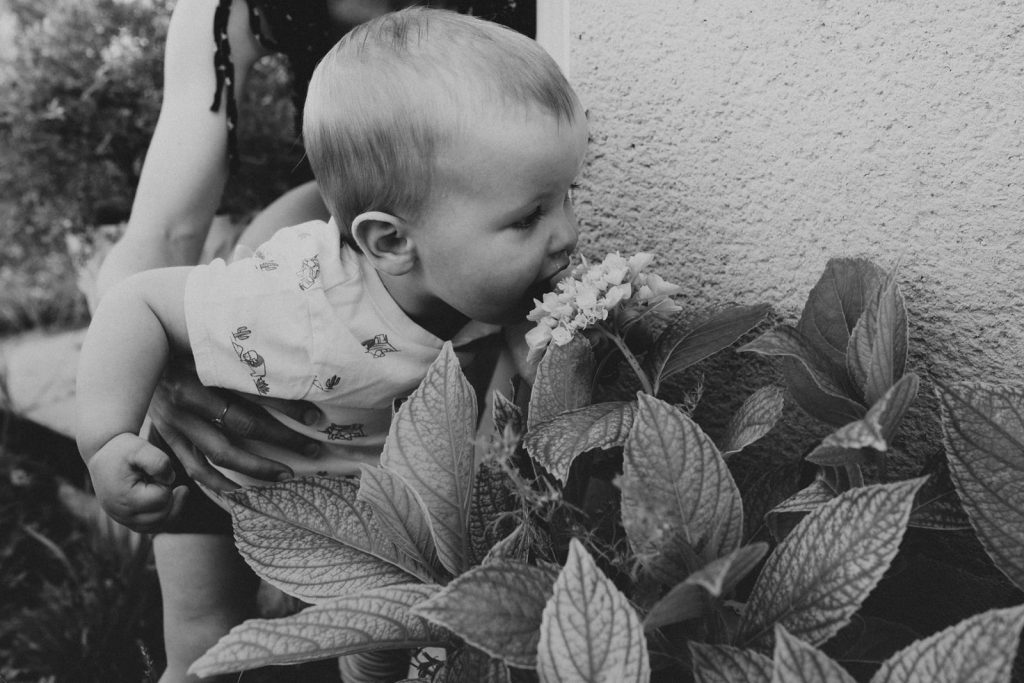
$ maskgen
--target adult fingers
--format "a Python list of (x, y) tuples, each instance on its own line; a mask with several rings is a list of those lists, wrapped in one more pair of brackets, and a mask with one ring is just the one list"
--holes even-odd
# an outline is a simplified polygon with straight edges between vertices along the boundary
[[(294, 431), (272, 416), (259, 405), (235, 396), (229, 402), (225, 403), (217, 417), (225, 432), (236, 437), (273, 444), (298, 454), (313, 457), (319, 452), (319, 444), (314, 439)], [(289, 404), (293, 402), (278, 399), (270, 406), (275, 408), (286, 407), (293, 414), (305, 412), (305, 408)]]
[[(238, 485), (219, 472), (184, 434), (176, 426), (180, 426), (202, 442), (204, 430), (209, 440), (220, 439), (226, 441), (226, 437), (210, 424), (188, 413), (176, 413), (172, 405), (154, 400), (151, 404), (150, 413), (154, 426), (181, 464), (190, 478), (218, 491), (236, 489)], [(291, 471), (283, 466), (281, 472), (286, 473)]]
[[(203, 386), (195, 375), (193, 366), (182, 360), (176, 360), (174, 365), (168, 368), (154, 396), (154, 401), (173, 405), (174, 411), (165, 410), (169, 421), (176, 422), (178, 415), (191, 414), (210, 423), (216, 423), (222, 431), (231, 436), (265, 442), (280, 446), (298, 454), (313, 456), (319, 451), (315, 440), (292, 430), (273, 417), (258, 405), (230, 392)], [(277, 399), (263, 399), (266, 405), (304, 424), (313, 424), (320, 418), (320, 412), (308, 402)], [(192, 439), (191, 421), (188, 429), (179, 429)], [(204, 441), (209, 443), (212, 437), (207, 435)]]

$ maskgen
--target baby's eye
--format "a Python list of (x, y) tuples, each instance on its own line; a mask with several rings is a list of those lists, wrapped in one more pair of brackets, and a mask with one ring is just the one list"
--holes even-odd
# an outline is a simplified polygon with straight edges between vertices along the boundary
[(520, 220), (510, 225), (511, 228), (517, 230), (526, 230), (531, 229), (537, 225), (544, 214), (544, 209), (539, 205), (531, 214)]

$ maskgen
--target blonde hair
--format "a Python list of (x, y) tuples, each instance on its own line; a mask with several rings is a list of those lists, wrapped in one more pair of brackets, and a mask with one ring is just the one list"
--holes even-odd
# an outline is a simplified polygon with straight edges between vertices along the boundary
[(497, 24), (445, 10), (416, 7), (381, 16), (350, 31), (323, 59), (312, 76), (304, 111), (303, 128), (308, 157), (325, 201), (344, 235), (356, 215), (374, 209), (410, 219), (425, 205), (430, 192), (434, 162), (441, 145), (454, 138), (468, 117), (493, 115), (501, 106), (533, 106), (556, 117), (559, 122), (572, 122), (581, 110), (577, 97), (551, 57), (531, 39)]

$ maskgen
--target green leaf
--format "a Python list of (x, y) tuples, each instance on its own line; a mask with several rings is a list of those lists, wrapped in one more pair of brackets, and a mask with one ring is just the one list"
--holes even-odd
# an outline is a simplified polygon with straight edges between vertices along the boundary
[(773, 428), (781, 416), (784, 408), (784, 389), (773, 385), (769, 385), (759, 389), (746, 399), (743, 404), (730, 420), (719, 448), (725, 457), (738, 452), (761, 438)]
[(881, 427), (882, 437), (887, 441), (891, 442), (899, 425), (907, 411), (917, 395), (920, 382), (919, 377), (914, 373), (906, 373), (875, 402), (869, 410), (869, 414), (874, 413)]
[(604, 402), (590, 405), (563, 413), (535, 426), (524, 438), (524, 445), (532, 457), (550, 473), (565, 484), (571, 464), (577, 455), (592, 449), (607, 448), (624, 444), (631, 427), (635, 410), (633, 402)]
[(690, 545), (706, 559), (714, 559), (730, 553), (739, 546), (743, 527), (743, 514), (739, 491), (723, 458), (710, 438), (687, 416), (669, 404), (648, 395), (639, 393), (637, 414), (625, 446), (623, 472), (619, 482), (622, 493), (622, 518), (630, 542), (640, 557), (656, 555), (672, 532), (686, 532)]
[(850, 490), (810, 512), (777, 547), (765, 563), (744, 610), (736, 640), (739, 645), (767, 646), (775, 623), (780, 623), (796, 636), (812, 643), (822, 642), (843, 627), (881, 578), (895, 555), (904, 534), (915, 494), (925, 480), (915, 479), (892, 484), (868, 486)]
[(775, 646), (774, 650), (772, 683), (789, 683), (797, 680), (803, 683), (855, 683), (854, 679), (837, 663), (820, 650), (792, 635), (780, 624), (775, 624)]
[(543, 612), (537, 656), (537, 667), (541, 683), (575, 683), (581, 681), (604, 681), (648, 683), (651, 673), (645, 638), (639, 617), (627, 599), (601, 571), (578, 540), (571, 539), (567, 560), (554, 585), (554, 591)]
[(908, 526), (943, 531), (955, 531), (971, 529), (971, 523), (961, 504), (948, 471), (947, 463), (943, 461), (940, 465), (938, 472), (930, 474), (929, 478), (918, 494), (915, 507), (912, 511)]
[(500, 434), (509, 429), (518, 434), (522, 433), (524, 429), (524, 421), (521, 409), (510, 399), (497, 391), (492, 392), (492, 419), (494, 423), (496, 431)]
[(495, 545), (515, 531), (521, 510), (522, 504), (508, 475), (498, 462), (484, 461), (479, 466), (475, 475), (469, 522), (469, 537), (474, 563), (482, 562)]
[(860, 317), (851, 333), (846, 354), (847, 371), (862, 391), (868, 405), (875, 403), (902, 375), (906, 364), (908, 344), (908, 327), (906, 307), (897, 283), (895, 269), (879, 287), (876, 295), (872, 298)]
[(759, 652), (722, 645), (711, 645), (690, 641), (688, 645), (692, 656), (694, 677), (697, 683), (770, 683), (772, 677), (773, 661)]
[(386, 585), (406, 583), (417, 580), (429, 582), (431, 576), (409, 561), (388, 538), (376, 521), (370, 506), (357, 500), (357, 480), (349, 478), (328, 478), (311, 477), (292, 480), (270, 486), (239, 489), (223, 494), (232, 514), (236, 547), (258, 575), (290, 595), (315, 603)]
[(835, 491), (819, 476), (808, 486), (780, 503), (765, 514), (765, 522), (772, 536), (777, 542), (786, 537), (799, 520), (809, 512), (832, 500), (836, 497)]
[[(749, 352), (792, 359), (795, 363), (784, 367), (792, 396), (799, 406), (810, 415), (830, 424), (844, 424), (864, 417), (866, 410), (854, 397), (845, 377), (845, 371), (835, 369), (829, 362), (828, 358), (817, 349), (797, 330), (788, 326), (780, 325), (740, 348), (739, 352)], [(801, 372), (802, 376), (791, 371), (794, 366)]]
[(430, 683), (510, 683), (511, 677), (508, 668), (501, 660), (493, 658), (478, 649), (469, 646), (465, 646), (449, 652), (442, 668)]
[(961, 383), (948, 387), (940, 387), (941, 417), (951, 475), (961, 500), (980, 541), (999, 569), (1018, 587), (1024, 589), (1024, 537), (1020, 534), (1024, 527), (1024, 387), (1003, 387), (980, 383)]
[(590, 344), (582, 335), (577, 334), (568, 344), (562, 346), (550, 345), (539, 364), (530, 399), (527, 420), (528, 431), (562, 413), (589, 405), (591, 401), (591, 391), (596, 363)]
[(468, 521), (474, 471), (474, 445), (477, 411), (474, 391), (463, 375), (450, 343), (446, 343), (438, 358), (432, 363), (422, 383), (401, 407), (393, 419), (380, 461), (381, 467), (398, 475), (414, 490), (425, 509), (440, 562), (456, 576), (469, 566)]
[(543, 611), (552, 593), (557, 572), (546, 568), (506, 561), (475, 567), (457, 578), (433, 597), (419, 604), (413, 612), (450, 630), (467, 642), (491, 656), (502, 660), (511, 666), (533, 668), (537, 662), (537, 647)]
[(845, 368), (845, 358), (851, 332), (883, 282), (886, 276), (883, 270), (867, 259), (835, 258), (829, 260), (822, 275), (811, 291), (797, 327), (813, 349), (823, 354), (837, 367)]
[(313, 661), (379, 649), (404, 649), (443, 644), (448, 636), (444, 631), (412, 613), (410, 609), (439, 590), (438, 586), (417, 584), (391, 586), (364, 591), (308, 608), (292, 616), (272, 619), (250, 619), (235, 627), (190, 667), (189, 673), (204, 677), (216, 674), (242, 671), (269, 665), (282, 665)]
[(375, 518), (388, 537), (406, 557), (426, 574), (433, 577), (433, 582), (442, 582), (448, 578), (439, 563), (425, 512), (415, 493), (398, 475), (378, 467), (362, 465), (357, 500), (367, 503), (373, 510)]
[(765, 304), (746, 306), (732, 306), (716, 313), (691, 329), (687, 329), (691, 323), (683, 318), (677, 318), (662, 331), (645, 359), (643, 367), (646, 375), (654, 380), (655, 391), (667, 379), (730, 345), (764, 320), (770, 311), (770, 307)]
[(742, 547), (724, 557), (714, 560), (676, 586), (652, 607), (643, 622), (645, 630), (652, 630), (670, 624), (701, 616), (705, 608), (705, 594), (718, 598), (728, 595), (743, 578), (757, 565), (767, 552), (769, 546), (763, 542)]
[(929, 637), (914, 643), (890, 657), (871, 679), (871, 683), (926, 683), (1009, 682), (1024, 620), (1024, 605), (1002, 609), (993, 609), (974, 616)]

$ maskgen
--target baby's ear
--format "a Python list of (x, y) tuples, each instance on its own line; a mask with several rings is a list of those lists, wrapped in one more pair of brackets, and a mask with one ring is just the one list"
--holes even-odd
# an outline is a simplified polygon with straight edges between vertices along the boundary
[(415, 265), (415, 250), (413, 244), (406, 235), (408, 227), (400, 218), (384, 212), (370, 211), (357, 215), (351, 225), (351, 234), (356, 243), (375, 268), (390, 275), (404, 275)]

